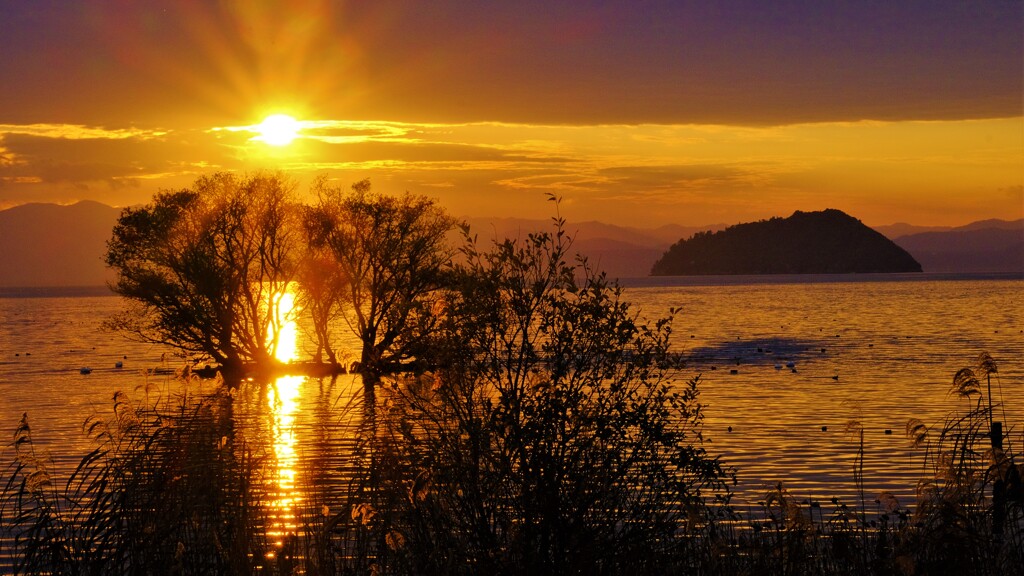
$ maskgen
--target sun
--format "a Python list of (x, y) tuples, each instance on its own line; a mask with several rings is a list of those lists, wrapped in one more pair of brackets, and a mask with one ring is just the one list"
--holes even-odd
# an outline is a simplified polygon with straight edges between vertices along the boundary
[(289, 144), (298, 136), (302, 126), (300, 122), (291, 116), (283, 114), (275, 114), (267, 117), (258, 125), (253, 128), (260, 134), (252, 139), (259, 140), (273, 146), (284, 146)]

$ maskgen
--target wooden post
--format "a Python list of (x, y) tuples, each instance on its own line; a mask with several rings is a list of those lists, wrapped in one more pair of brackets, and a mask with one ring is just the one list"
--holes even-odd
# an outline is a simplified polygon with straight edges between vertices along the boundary
[[(997, 474), (993, 483), (992, 524), (993, 538), (997, 546), (1002, 545), (1006, 503), (1006, 479), (1003, 474)], [(994, 420), (991, 425), (990, 438), (994, 458), (1003, 458), (1002, 454), (1003, 442), (1002, 423)]]

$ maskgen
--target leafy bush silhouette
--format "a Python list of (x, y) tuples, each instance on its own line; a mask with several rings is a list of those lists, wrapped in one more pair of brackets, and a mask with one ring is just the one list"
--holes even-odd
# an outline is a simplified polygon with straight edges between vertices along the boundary
[(393, 478), (385, 489), (402, 495), (402, 507), (393, 518), (388, 544), (401, 566), (413, 573), (660, 573), (697, 562), (699, 542), (692, 537), (711, 527), (728, 498), (726, 469), (704, 451), (697, 377), (687, 381), (679, 377), (680, 359), (670, 351), (671, 318), (645, 326), (622, 300), (620, 289), (582, 262), (567, 263), (571, 242), (558, 218), (553, 232), (498, 243), (491, 252), (480, 252), (474, 240), (467, 241), (456, 275), (457, 282), (445, 303), (448, 321), (436, 344), (438, 370), (399, 388), (380, 422), (389, 428), (390, 454), (408, 472)]

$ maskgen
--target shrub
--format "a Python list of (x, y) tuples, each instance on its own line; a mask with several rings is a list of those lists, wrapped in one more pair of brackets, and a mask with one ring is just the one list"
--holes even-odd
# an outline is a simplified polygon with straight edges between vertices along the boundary
[(386, 479), (391, 504), (398, 504), (385, 540), (399, 565), (412, 573), (658, 573), (696, 561), (698, 542), (693, 537), (707, 529), (728, 498), (726, 470), (704, 450), (697, 379), (680, 379), (681, 359), (670, 350), (671, 318), (645, 325), (621, 298), (621, 289), (583, 263), (569, 264), (566, 260), (571, 243), (557, 219), (554, 233), (531, 234), (524, 242), (508, 240), (484, 254), (469, 240), (456, 274), (458, 282), (446, 302), (447, 325), (435, 345), (437, 370), (398, 389), (387, 412), (380, 414), (392, 470), (406, 471)]

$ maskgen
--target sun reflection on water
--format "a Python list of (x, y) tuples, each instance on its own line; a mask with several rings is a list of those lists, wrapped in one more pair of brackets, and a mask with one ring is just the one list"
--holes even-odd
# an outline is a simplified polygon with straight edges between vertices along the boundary
[(289, 285), (278, 295), (273, 326), (277, 328), (271, 330), (271, 338), (277, 337), (275, 353), (275, 358), (283, 363), (295, 360), (297, 355), (297, 337), (298, 329), (295, 318), (298, 311), (296, 306), (294, 293)]
[[(301, 501), (301, 494), (296, 488), (297, 460), (295, 420), (303, 376), (280, 376), (268, 387), (266, 400), (271, 418), (271, 436), (273, 445), (274, 465), (270, 498), (270, 523), (267, 529), (267, 536), (278, 551), (284, 548), (290, 535), (295, 535), (298, 529), (295, 508)], [(297, 333), (295, 301), (294, 293), (286, 289), (278, 298), (275, 314), (277, 345), (275, 352), (276, 359), (282, 362), (288, 362), (296, 359), (297, 347)], [(269, 552), (267, 558), (273, 558), (276, 552)]]
[(298, 376), (281, 376), (267, 389), (267, 402), (272, 418), (271, 429), (274, 456), (273, 489), (271, 496), (271, 523), (267, 533), (273, 544), (279, 548), (284, 546), (285, 540), (289, 534), (294, 534), (297, 529), (295, 506), (301, 502), (301, 495), (296, 488), (297, 462), (295, 427), (295, 414), (298, 407), (299, 391), (304, 377)]

